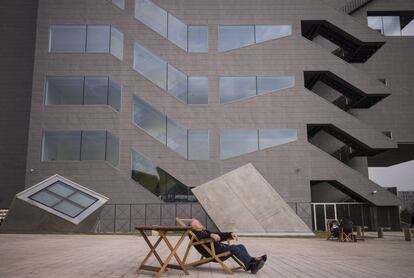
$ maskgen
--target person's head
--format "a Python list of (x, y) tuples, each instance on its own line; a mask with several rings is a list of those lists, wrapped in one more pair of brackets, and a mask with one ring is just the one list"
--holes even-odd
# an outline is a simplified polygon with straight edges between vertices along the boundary
[(191, 222), (191, 227), (195, 230), (204, 230), (205, 228), (198, 219), (194, 218), (193, 218)]

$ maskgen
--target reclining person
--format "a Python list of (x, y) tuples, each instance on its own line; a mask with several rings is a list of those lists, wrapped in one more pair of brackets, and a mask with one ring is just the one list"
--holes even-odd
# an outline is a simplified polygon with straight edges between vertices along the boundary
[(196, 236), (200, 239), (212, 238), (214, 241), (214, 247), (217, 253), (229, 251), (241, 261), (242, 261), (245, 266), (247, 272), (250, 270), (252, 274), (256, 273), (263, 267), (266, 260), (267, 260), (267, 256), (263, 255), (259, 257), (251, 257), (248, 252), (244, 245), (240, 244), (235, 244), (229, 245), (221, 242), (229, 239), (233, 239), (237, 241), (238, 237), (235, 233), (213, 233), (207, 230), (197, 219), (193, 218), (191, 222), (191, 226), (193, 231)]

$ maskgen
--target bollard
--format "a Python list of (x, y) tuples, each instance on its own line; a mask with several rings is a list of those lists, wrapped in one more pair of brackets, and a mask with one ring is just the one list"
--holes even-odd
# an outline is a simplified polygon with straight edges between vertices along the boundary
[(357, 237), (360, 238), (361, 238), (361, 226), (356, 226)]
[(383, 227), (378, 227), (377, 232), (378, 230), (378, 238), (383, 238), (384, 237), (383, 234)]
[(404, 231), (405, 241), (411, 241), (411, 233), (409, 228), (404, 228)]

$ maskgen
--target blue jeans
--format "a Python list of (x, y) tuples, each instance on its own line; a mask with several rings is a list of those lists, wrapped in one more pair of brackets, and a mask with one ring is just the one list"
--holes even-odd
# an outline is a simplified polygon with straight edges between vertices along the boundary
[(231, 245), (225, 245), (226, 252), (227, 251), (229, 251), (234, 255), (240, 260), (242, 261), (246, 268), (247, 269), (249, 269), (252, 261), (253, 261), (253, 259), (249, 254), (247, 250), (244, 245), (240, 244), (235, 244)]

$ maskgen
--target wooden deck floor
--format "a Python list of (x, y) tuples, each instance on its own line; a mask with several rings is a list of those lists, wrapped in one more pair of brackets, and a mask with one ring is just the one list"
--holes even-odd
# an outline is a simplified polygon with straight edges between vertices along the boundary
[[(127, 235), (24, 235), (0, 234), (0, 277), (138, 277), (135, 273), (138, 264), (149, 250), (142, 237)], [(384, 239), (368, 239), (364, 242), (350, 243), (340, 243), (323, 239), (275, 238), (242, 238), (238, 241), (244, 244), (252, 255), (268, 254), (268, 260), (263, 269), (256, 274), (257, 277), (347, 277), (413, 277), (414, 269), (414, 243), (404, 241), (401, 235), (388, 236)], [(239, 272), (232, 276), (224, 274), (217, 264), (210, 264), (203, 267), (190, 269), (190, 275), (185, 277), (254, 277), (249, 272)], [(161, 277), (174, 277), (183, 276), (179, 271), (170, 270)], [(139, 277), (153, 277), (151, 273), (143, 272)], [(198, 257), (194, 249), (189, 259)], [(152, 260), (152, 264), (156, 265), (156, 261)], [(162, 246), (165, 251), (167, 246)]]

